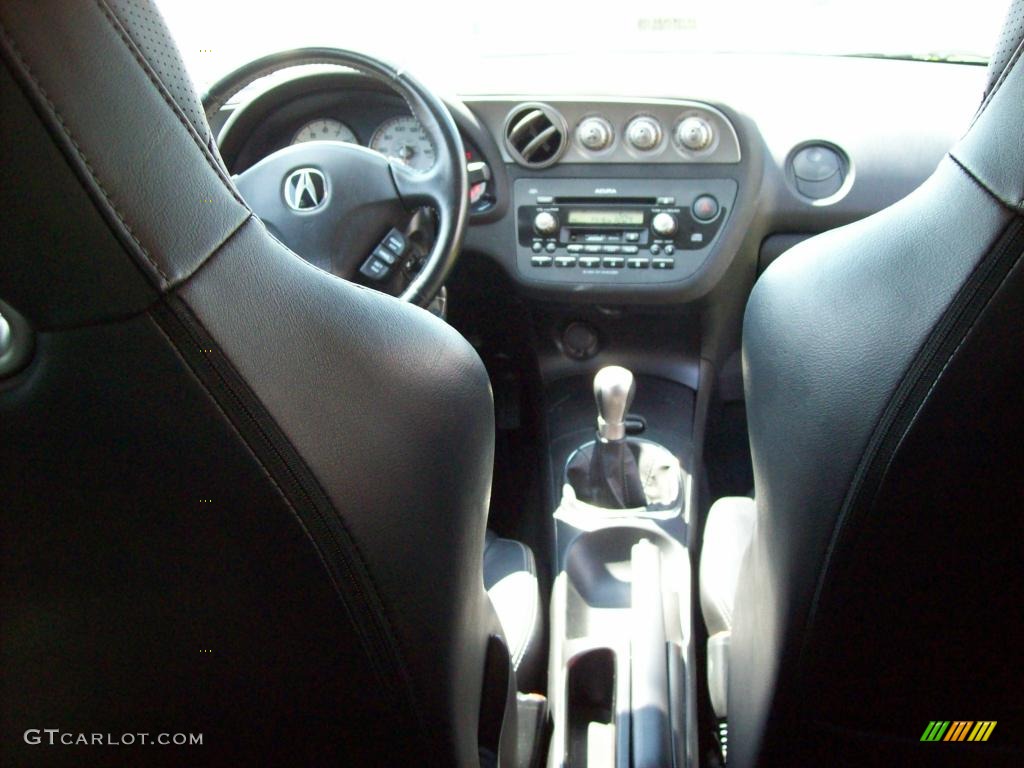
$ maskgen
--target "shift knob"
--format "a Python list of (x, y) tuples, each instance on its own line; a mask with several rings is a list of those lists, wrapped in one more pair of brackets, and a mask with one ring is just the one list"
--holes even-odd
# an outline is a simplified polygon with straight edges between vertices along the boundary
[(594, 392), (598, 410), (597, 435), (603, 441), (620, 441), (626, 438), (625, 418), (635, 394), (635, 384), (633, 375), (628, 369), (618, 366), (608, 366), (599, 370), (594, 379)]

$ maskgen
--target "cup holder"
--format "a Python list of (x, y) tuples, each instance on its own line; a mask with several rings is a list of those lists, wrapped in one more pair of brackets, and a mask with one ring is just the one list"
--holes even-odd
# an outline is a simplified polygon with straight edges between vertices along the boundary
[[(566, 554), (565, 569), (570, 595), (570, 619), (575, 613), (578, 618), (587, 609), (629, 609), (631, 605), (632, 574), (631, 569), (631, 550), (638, 541), (646, 539), (659, 548), (663, 565), (667, 573), (666, 584), (674, 592), (688, 584), (685, 549), (673, 539), (654, 527), (643, 527), (632, 525), (611, 526), (580, 534), (570, 545)], [(573, 601), (581, 603), (579, 610), (573, 611)], [(586, 633), (587, 627), (575, 627), (579, 632)], [(569, 636), (582, 636), (572, 632)], [(673, 585), (670, 579), (678, 579)]]

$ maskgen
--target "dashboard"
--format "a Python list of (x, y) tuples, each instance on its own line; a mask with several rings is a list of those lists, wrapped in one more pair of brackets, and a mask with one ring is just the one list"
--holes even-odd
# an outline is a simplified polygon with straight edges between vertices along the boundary
[[(747, 290), (758, 272), (795, 241), (872, 214), (909, 193), (927, 178), (967, 125), (980, 93), (984, 69), (970, 66), (823, 57), (766, 57), (729, 60), (680, 56), (660, 62), (641, 86), (628, 78), (638, 62), (602, 62), (607, 70), (580, 74), (581, 95), (543, 91), (544, 72), (531, 73), (530, 66), (553, 65), (548, 59), (500, 69), (501, 74), (515, 71), (519, 88), (506, 95), (497, 69), (486, 92), (446, 99), (475, 172), (463, 258), (489, 260), (527, 297), (579, 304), (687, 304), (716, 291)], [(222, 112), (221, 151), (234, 174), (290, 143), (317, 140), (356, 142), (422, 171), (433, 165), (434, 149), (401, 98), (382, 85), (352, 72), (300, 76)], [(739, 273), (745, 288), (722, 278)], [(672, 72), (702, 73), (680, 81)]]

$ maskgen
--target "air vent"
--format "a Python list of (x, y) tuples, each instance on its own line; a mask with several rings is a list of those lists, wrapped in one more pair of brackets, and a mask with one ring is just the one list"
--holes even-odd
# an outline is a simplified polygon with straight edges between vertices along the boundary
[(561, 115), (548, 105), (537, 103), (528, 103), (517, 106), (506, 119), (505, 130), (506, 147), (516, 162), (529, 168), (543, 168), (556, 162), (566, 147), (567, 126)]

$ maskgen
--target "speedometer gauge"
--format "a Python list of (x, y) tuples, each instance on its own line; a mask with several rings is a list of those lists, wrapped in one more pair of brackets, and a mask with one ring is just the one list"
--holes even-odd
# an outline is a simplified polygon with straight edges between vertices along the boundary
[(420, 124), (413, 116), (403, 116), (389, 119), (381, 124), (371, 138), (370, 147), (390, 158), (394, 158), (419, 171), (429, 170), (435, 162), (435, 150), (430, 140)]
[(340, 121), (329, 118), (322, 118), (306, 123), (295, 135), (292, 144), (318, 140), (329, 140), (353, 143), (358, 143), (358, 139), (352, 130), (345, 124)]

